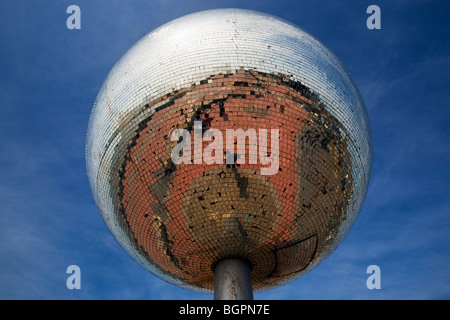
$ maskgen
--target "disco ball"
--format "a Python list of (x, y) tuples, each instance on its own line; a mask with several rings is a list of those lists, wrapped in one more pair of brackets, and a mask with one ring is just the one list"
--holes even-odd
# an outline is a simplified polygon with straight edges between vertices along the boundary
[(167, 23), (147, 35), (133, 46), (114, 66), (100, 90), (90, 118), (86, 146), (87, 168), (90, 184), (99, 212), (114, 236), (125, 250), (144, 267), (159, 277), (175, 285), (206, 292), (214, 289), (214, 264), (229, 257), (246, 259), (250, 267), (253, 288), (258, 291), (281, 285), (306, 273), (327, 257), (339, 244), (349, 231), (360, 211), (367, 191), (371, 166), (371, 143), (369, 123), (363, 100), (348, 73), (335, 55), (316, 39), (296, 26), (279, 18), (258, 12), (236, 9), (221, 9), (194, 13)]

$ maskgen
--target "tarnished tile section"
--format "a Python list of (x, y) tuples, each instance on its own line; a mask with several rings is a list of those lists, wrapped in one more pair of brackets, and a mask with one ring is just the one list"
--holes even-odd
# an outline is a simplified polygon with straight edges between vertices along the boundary
[[(241, 257), (250, 261), (253, 286), (256, 290), (265, 289), (284, 283), (308, 271), (332, 252), (349, 230), (359, 212), (367, 190), (371, 160), (370, 134), (364, 105), (358, 91), (336, 57), (315, 39), (291, 24), (270, 16), (243, 10), (214, 10), (199, 13), (175, 20), (151, 33), (135, 45), (114, 67), (99, 94), (90, 119), (87, 148), (88, 173), (96, 202), (104, 220), (123, 247), (142, 265), (169, 282), (195, 289), (210, 291), (213, 287), (213, 266), (219, 260), (228, 257)], [(279, 164), (274, 175), (263, 175), (260, 170), (264, 165), (250, 161), (257, 151), (246, 142), (244, 163), (174, 163), (171, 155), (178, 142), (173, 137), (177, 129), (185, 129), (194, 136), (195, 121), (201, 121), (203, 132), (214, 129), (226, 136), (226, 129), (279, 130)], [(203, 139), (200, 150), (205, 150), (211, 142)], [(192, 160), (196, 149), (194, 138), (191, 142)]]

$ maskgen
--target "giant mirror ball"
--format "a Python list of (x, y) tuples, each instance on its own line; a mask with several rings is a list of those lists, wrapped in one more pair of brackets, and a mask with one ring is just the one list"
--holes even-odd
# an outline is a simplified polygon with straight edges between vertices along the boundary
[[(144, 267), (167, 282), (187, 288), (210, 293), (214, 288), (214, 265), (225, 258), (239, 257), (249, 261), (253, 290), (260, 291), (284, 284), (310, 271), (333, 252), (350, 230), (361, 209), (368, 187), (372, 158), (370, 128), (364, 102), (349, 74), (335, 55), (315, 38), (291, 23), (270, 15), (241, 9), (219, 9), (194, 13), (166, 23), (137, 42), (113, 67), (99, 92), (90, 117), (86, 147), (87, 169), (91, 188), (100, 214), (113, 235), (125, 250)], [(267, 133), (266, 156), (278, 159), (272, 174), (262, 174), (262, 168), (269, 168), (268, 163), (250, 161), (262, 147), (259, 139), (253, 139), (252, 133)], [(246, 133), (243, 158), (227, 162), (228, 155), (239, 154), (225, 143), (229, 129)], [(217, 162), (193, 161), (214, 143), (216, 147), (223, 145), (224, 161), (218, 147), (210, 153)], [(273, 146), (274, 138), (268, 133), (278, 129), (278, 146)], [(208, 139), (205, 134), (208, 129), (223, 135)], [(173, 154), (193, 159), (185, 162), (174, 161)], [(233, 138), (232, 143), (237, 149), (239, 138)], [(179, 132), (188, 132), (191, 136), (179, 136)]]

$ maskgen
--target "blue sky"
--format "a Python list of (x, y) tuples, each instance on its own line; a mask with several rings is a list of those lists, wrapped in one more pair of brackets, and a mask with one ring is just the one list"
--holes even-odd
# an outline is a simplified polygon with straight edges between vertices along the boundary
[[(164, 282), (148, 272), (126, 254), (113, 238), (98, 214), (89, 186), (85, 168), (85, 138), (89, 116), (97, 93), (110, 69), (132, 44), (157, 27), (173, 19), (199, 10), (232, 7), (257, 10), (275, 15), (297, 24), (320, 40), (339, 57), (351, 74), (365, 101), (372, 126), (374, 156), (371, 182), (364, 206), (352, 230), (333, 254), (315, 269), (293, 282), (273, 290), (256, 294), (255, 299), (450, 299), (450, 131), (448, 120), (450, 116), (450, 4), (445, 1), (406, 0), (384, 1), (227, 1), (177, 1), (57, 0), (25, 1), (1, 0), (0, 8), (0, 173), (0, 299), (212, 299), (211, 295), (189, 291)], [(381, 9), (381, 30), (366, 29), (366, 7), (376, 3)], [(68, 30), (66, 7), (76, 3), (81, 9), (81, 30)], [(68, 290), (66, 268), (73, 263), (81, 268), (81, 290)], [(368, 290), (366, 268), (374, 264), (381, 268), (381, 290)]]

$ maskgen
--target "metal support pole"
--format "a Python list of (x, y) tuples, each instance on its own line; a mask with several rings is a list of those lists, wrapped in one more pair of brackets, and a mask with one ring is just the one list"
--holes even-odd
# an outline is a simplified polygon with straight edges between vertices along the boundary
[(214, 300), (253, 300), (253, 293), (251, 281), (250, 267), (247, 261), (239, 258), (228, 258), (218, 262), (215, 267), (214, 274), (215, 272), (214, 287)]

